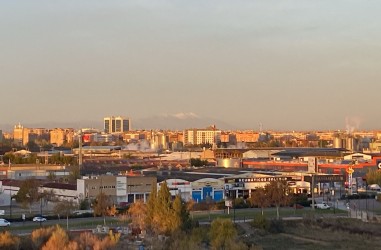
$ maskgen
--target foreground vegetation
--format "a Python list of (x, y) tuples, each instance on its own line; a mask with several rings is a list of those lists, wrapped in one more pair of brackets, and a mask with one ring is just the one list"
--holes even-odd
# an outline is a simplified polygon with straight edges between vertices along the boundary
[(85, 232), (78, 234), (70, 234), (58, 225), (50, 227), (37, 229), (32, 232), (30, 236), (15, 236), (7, 231), (0, 233), (0, 249), (9, 250), (25, 250), (36, 249), (49, 250), (58, 249), (62, 250), (99, 249), (110, 249), (116, 246), (120, 238), (120, 234), (113, 234), (111, 230), (108, 236), (99, 237), (89, 232)]
[(345, 218), (327, 219), (316, 218), (312, 216), (308, 216), (298, 221), (273, 221), (257, 219), (256, 221), (242, 226), (242, 238), (246, 244), (255, 244), (260, 249), (350, 249), (381, 249), (381, 233), (379, 224), (363, 223), (357, 220)]

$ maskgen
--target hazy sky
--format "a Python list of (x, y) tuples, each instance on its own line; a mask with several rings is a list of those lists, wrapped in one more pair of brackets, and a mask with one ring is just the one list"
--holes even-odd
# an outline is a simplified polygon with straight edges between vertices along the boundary
[(202, 0), (164, 1), (92, 0), (86, 1), (70, 0), (22, 1), (0, 0), (0, 85), (2, 94), (0, 100), (0, 124), (21, 122), (101, 120), (106, 115), (123, 115), (138, 119), (163, 114), (194, 113), (201, 117), (213, 117), (227, 122), (238, 128), (258, 129), (258, 124), (262, 122), (264, 129), (345, 129), (346, 120), (362, 129), (381, 129), (380, 97), (381, 93), (381, 1), (359, 0), (313, 0), (212, 1)]

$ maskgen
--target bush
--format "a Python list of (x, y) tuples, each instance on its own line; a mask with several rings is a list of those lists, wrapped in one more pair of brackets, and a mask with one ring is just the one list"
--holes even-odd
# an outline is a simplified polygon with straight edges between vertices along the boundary
[(250, 203), (246, 200), (242, 198), (236, 198), (233, 203), (234, 208), (238, 209), (243, 208), (248, 208), (250, 207)]
[(17, 236), (14, 236), (7, 231), (0, 233), (0, 249), (9, 250), (15, 249), (15, 250), (19, 248), (20, 240)]
[(269, 229), (267, 230), (271, 233), (280, 233), (284, 232), (284, 224), (282, 220), (271, 220), (269, 224)]
[(217, 209), (222, 210), (220, 209), (225, 209), (225, 201), (223, 200), (221, 201), (216, 202), (215, 206), (216, 208)]
[(252, 227), (263, 230), (267, 230), (266, 231), (269, 229), (270, 225), (269, 221), (267, 220), (265, 216), (257, 215), (251, 223)]
[(309, 207), (311, 204), (311, 202), (312, 201), (308, 200), (308, 198), (307, 194), (296, 194), (292, 196), (291, 201), (290, 203), (293, 204), (298, 204), (305, 207)]

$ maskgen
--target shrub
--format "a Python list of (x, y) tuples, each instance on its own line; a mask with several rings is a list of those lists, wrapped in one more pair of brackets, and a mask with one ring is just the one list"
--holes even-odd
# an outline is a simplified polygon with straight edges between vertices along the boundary
[(18, 237), (14, 236), (7, 231), (0, 233), (0, 249), (8, 250), (15, 249), (19, 249), (20, 240)]
[(271, 233), (280, 233), (284, 232), (284, 224), (282, 220), (271, 220), (269, 224), (270, 224), (269, 227), (268, 231)]
[(246, 200), (242, 198), (236, 198), (233, 203), (234, 208), (238, 209), (243, 208), (248, 208), (250, 207), (250, 203)]
[(259, 229), (268, 231), (266, 230), (268, 230), (270, 225), (268, 220), (263, 216), (259, 215), (255, 217), (251, 224), (253, 227)]
[(41, 248), (49, 239), (55, 230), (56, 229), (53, 225), (52, 227), (42, 228), (34, 230), (31, 235), (32, 245), (33, 249), (41, 249)]

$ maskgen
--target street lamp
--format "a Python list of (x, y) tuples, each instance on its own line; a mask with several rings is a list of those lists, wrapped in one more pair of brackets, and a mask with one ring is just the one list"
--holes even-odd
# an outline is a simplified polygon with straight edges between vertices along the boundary
[[(42, 185), (40, 185), (39, 188), (39, 192), (40, 206), (40, 215), (42, 219), (42, 200), (43, 196), (42, 191)], [(38, 221), (40, 222), (40, 228), (42, 224), (42, 220)]]
[(10, 218), (12, 218), (12, 200), (11, 185), (11, 180), (9, 183), (9, 188), (10, 202)]
[[(42, 195), (40, 195), (40, 215), (42, 218)], [(42, 219), (40, 219), (39, 223), (40, 221), (40, 228), (42, 224)]]

